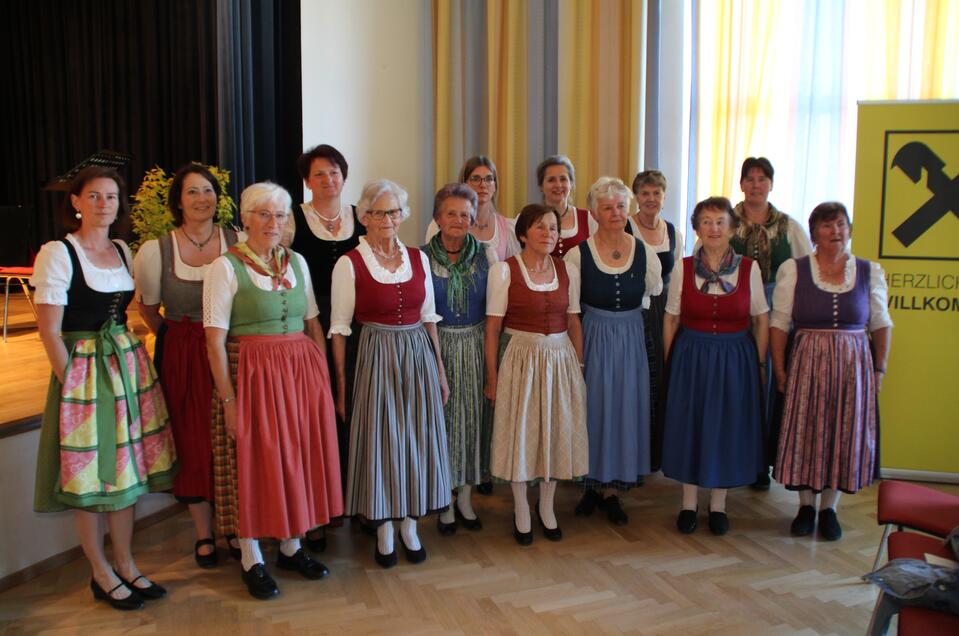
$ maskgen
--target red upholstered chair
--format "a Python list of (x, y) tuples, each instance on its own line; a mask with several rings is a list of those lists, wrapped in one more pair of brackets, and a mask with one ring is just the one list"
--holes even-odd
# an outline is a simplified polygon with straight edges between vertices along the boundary
[(12, 280), (18, 281), (36, 318), (37, 314), (36, 309), (32, 301), (27, 283), (28, 279), (33, 275), (33, 267), (0, 267), (0, 279), (4, 284), (3, 332), (3, 342), (6, 342), (7, 338), (8, 309), (10, 284)]
[[(898, 634), (902, 636), (953, 636), (959, 633), (959, 616), (918, 607), (904, 607), (899, 611)], [(904, 558), (924, 559), (926, 553), (949, 559), (955, 560), (955, 556), (945, 545), (941, 538), (909, 532), (898, 531), (888, 536), (889, 559)], [(871, 624), (868, 632), (872, 630)]]
[(954, 527), (959, 526), (959, 497), (930, 488), (906, 482), (887, 480), (879, 484), (877, 521), (881, 525), (886, 525), (873, 566), (873, 570), (878, 568), (891, 531), (893, 527), (913, 529), (940, 537), (945, 537)]

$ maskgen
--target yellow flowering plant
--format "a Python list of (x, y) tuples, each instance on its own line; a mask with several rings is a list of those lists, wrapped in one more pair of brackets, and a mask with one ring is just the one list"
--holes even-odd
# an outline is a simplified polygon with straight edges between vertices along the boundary
[[(131, 210), (131, 219), (135, 238), (130, 247), (136, 251), (143, 242), (160, 237), (174, 229), (173, 218), (167, 207), (168, 195), (173, 178), (162, 167), (156, 166), (147, 171), (134, 197), (135, 202)], [(230, 172), (215, 166), (205, 166), (218, 181), (221, 193), (218, 199), (215, 223), (221, 226), (230, 226), (237, 206), (227, 190), (230, 180)]]

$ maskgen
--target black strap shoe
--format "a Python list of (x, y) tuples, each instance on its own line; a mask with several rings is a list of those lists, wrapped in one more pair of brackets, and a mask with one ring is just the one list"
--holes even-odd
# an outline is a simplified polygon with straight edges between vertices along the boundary
[(313, 559), (300, 547), (292, 556), (286, 556), (280, 551), (278, 555), (277, 566), (282, 569), (297, 571), (305, 578), (315, 580), (323, 578), (329, 574), (327, 567), (320, 562)]
[[(194, 552), (195, 560), (198, 566), (202, 568), (214, 568), (218, 563), (218, 557), (215, 542), (213, 538), (207, 538), (196, 541)], [(207, 554), (202, 554), (199, 552), (199, 548), (205, 545), (209, 545), (213, 547), (213, 551)]]
[(257, 599), (266, 600), (279, 595), (279, 590), (275, 582), (266, 571), (263, 563), (256, 563), (248, 570), (242, 570), (242, 580), (246, 585), (250, 594)]
[(628, 522), (628, 516), (623, 510), (619, 499), (616, 495), (612, 495), (603, 500), (603, 507), (607, 514), (609, 521), (616, 525), (626, 525)]
[(142, 609), (144, 606), (143, 598), (135, 591), (131, 589), (130, 593), (127, 597), (119, 599), (112, 596), (113, 592), (122, 587), (130, 588), (126, 583), (122, 581), (108, 592), (103, 590), (95, 580), (91, 578), (90, 586), (93, 594), (94, 599), (107, 601), (113, 609), (123, 610), (125, 611)]
[[(166, 589), (156, 583), (152, 582), (143, 575), (139, 575), (131, 581), (128, 581), (122, 576), (114, 570), (117, 577), (129, 588), (141, 596), (145, 600), (156, 600), (164, 597), (167, 593)], [(134, 584), (141, 579), (150, 585), (146, 587), (139, 587)]]

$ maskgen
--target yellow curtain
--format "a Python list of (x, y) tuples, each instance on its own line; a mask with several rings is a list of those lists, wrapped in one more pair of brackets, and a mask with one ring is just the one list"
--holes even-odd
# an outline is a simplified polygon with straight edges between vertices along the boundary
[(601, 175), (617, 176), (628, 183), (642, 164), (644, 113), (645, 59), (644, 17), (646, 3), (642, 0), (561, 0), (559, 7), (559, 152), (569, 156), (576, 169), (576, 188), (574, 196), (577, 205), (584, 206), (589, 187)]

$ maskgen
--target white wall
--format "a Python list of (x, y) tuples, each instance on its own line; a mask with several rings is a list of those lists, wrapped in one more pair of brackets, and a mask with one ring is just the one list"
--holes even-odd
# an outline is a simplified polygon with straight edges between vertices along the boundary
[(419, 246), (431, 214), (433, 193), (432, 39), (431, 5), (428, 0), (306, 0), (301, 4), (304, 149), (325, 142), (341, 150), (349, 164), (349, 174), (344, 190), (344, 201), (356, 202), (365, 181), (387, 177), (403, 186), (410, 194), (411, 217), (400, 228), (401, 240), (408, 245)]
[[(73, 518), (70, 512), (41, 514), (32, 512), (39, 430), (28, 432), (0, 439), (0, 579), (57, 554), (64, 552), (79, 545), (73, 525)], [(141, 498), (137, 504), (136, 513), (137, 519), (175, 503), (171, 495), (152, 494)], [(134, 550), (136, 550), (136, 539), (134, 535)]]

